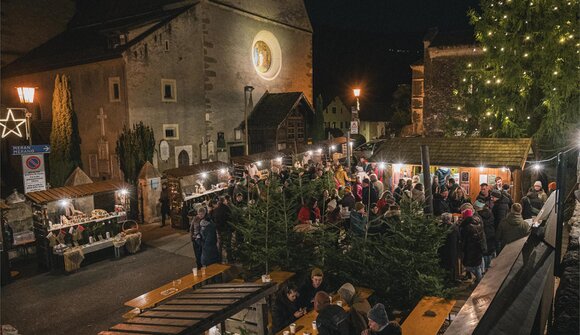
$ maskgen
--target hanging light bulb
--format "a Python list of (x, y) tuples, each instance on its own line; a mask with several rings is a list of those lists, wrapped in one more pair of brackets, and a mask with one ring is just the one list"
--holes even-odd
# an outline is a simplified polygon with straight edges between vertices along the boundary
[(540, 164), (535, 164), (534, 163), (533, 168), (535, 171), (539, 171), (541, 168)]

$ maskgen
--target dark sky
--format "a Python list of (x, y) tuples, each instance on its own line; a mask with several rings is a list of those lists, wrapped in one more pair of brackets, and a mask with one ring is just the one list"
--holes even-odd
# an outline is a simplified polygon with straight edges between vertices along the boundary
[(326, 104), (337, 94), (349, 105), (352, 101), (352, 87), (359, 86), (363, 89), (361, 103), (363, 110), (365, 105), (373, 109), (383, 109), (390, 101), (391, 95), (398, 84), (405, 83), (410, 84), (411, 76), (409, 65), (423, 56), (422, 38), (429, 27), (438, 27), (441, 31), (470, 30), (466, 13), (468, 9), (477, 7), (478, 1), (470, 0), (304, 0), (313, 26), (314, 87), (315, 95), (322, 94)]

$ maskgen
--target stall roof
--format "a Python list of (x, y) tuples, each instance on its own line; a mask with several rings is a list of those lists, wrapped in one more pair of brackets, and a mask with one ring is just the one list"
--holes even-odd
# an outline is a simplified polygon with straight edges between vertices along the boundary
[(178, 178), (187, 176), (194, 175), (205, 172), (216, 171), (223, 168), (229, 168), (229, 164), (219, 161), (214, 161), (216, 162), (211, 162), (192, 165), (170, 169), (164, 171), (165, 175)]
[(32, 201), (38, 204), (43, 204), (64, 199), (70, 199), (115, 191), (126, 188), (126, 189), (130, 188), (130, 185), (124, 182), (118, 181), (107, 181), (103, 181), (75, 186), (68, 186), (48, 189), (48, 190), (32, 192), (25, 194)]
[(233, 157), (231, 159), (232, 163), (238, 165), (248, 165), (259, 161), (263, 161), (272, 160), (285, 156), (285, 154), (281, 152), (275, 151), (268, 151), (270, 152), (265, 152), (248, 155)]
[[(301, 144), (297, 146), (296, 150), (296, 154), (304, 153), (310, 150), (312, 151), (316, 150), (320, 148), (326, 148), (333, 145), (341, 145), (347, 143), (347, 137), (337, 137), (335, 138), (317, 142), (313, 144)], [(284, 153), (290, 155), (295, 153), (294, 147), (290, 146), (290, 147), (281, 151)]]
[(430, 165), (473, 167), (483, 166), (500, 168), (505, 167), (519, 169), (523, 168), (531, 148), (532, 138), (515, 139), (507, 138), (437, 138), (416, 137), (412, 138), (397, 138), (387, 139), (381, 143), (375, 154), (371, 157), (371, 161), (420, 165), (421, 161), (420, 145), (429, 145)]

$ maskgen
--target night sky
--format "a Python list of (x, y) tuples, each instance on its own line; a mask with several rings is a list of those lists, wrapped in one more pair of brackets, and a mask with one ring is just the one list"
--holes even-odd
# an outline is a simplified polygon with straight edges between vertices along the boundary
[(314, 59), (314, 95), (322, 94), (326, 105), (337, 94), (348, 105), (352, 103), (352, 88), (359, 85), (362, 89), (361, 109), (384, 110), (390, 102), (392, 92), (396, 89), (397, 84), (411, 84), (411, 74), (409, 65), (423, 57), (422, 39), (428, 28), (437, 26), (441, 31), (470, 30), (466, 12), (470, 8), (476, 8), (479, 1), (471, 0), (373, 0), (305, 0), (314, 31), (313, 45)]

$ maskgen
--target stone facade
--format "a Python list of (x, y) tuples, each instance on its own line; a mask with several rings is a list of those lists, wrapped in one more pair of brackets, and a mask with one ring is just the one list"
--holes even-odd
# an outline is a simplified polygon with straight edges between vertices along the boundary
[(324, 127), (332, 129), (333, 128), (339, 129), (345, 134), (350, 129), (351, 113), (350, 108), (346, 106), (337, 95), (328, 105), (323, 111), (324, 115)]
[[(92, 178), (114, 178), (119, 176), (114, 157), (116, 140), (123, 127), (141, 121), (153, 128), (157, 142), (165, 139), (169, 145), (169, 158), (163, 162), (156, 154), (154, 164), (160, 171), (178, 166), (178, 159), (194, 164), (201, 162), (201, 142), (218, 144), (218, 133), (223, 134), (226, 153), (230, 146), (241, 145), (241, 139), (235, 139), (234, 130), (244, 118), (244, 86), (254, 86), (253, 96), (256, 100), (267, 91), (274, 93), (294, 91), (303, 93), (312, 102), (312, 30), (303, 2), (299, 0), (272, 1), (260, 0), (250, 2), (202, 0), (198, 2), (183, 2), (172, 6), (185, 6), (183, 11), (168, 19), (128, 28), (120, 36), (120, 43), (124, 51), (113, 59), (87, 62), (73, 66), (54, 66), (49, 70), (2, 77), (2, 100), (4, 105), (9, 105), (17, 99), (13, 86), (38, 86), (41, 115), (37, 118), (47, 121), (51, 120), (51, 105), (55, 74), (67, 74), (71, 80), (75, 110), (78, 116), (83, 166)], [(280, 69), (270, 78), (265, 78), (256, 70), (253, 57), (255, 39), (261, 31), (273, 35), (280, 47), (280, 52), (274, 56)], [(101, 107), (106, 116), (104, 140), (108, 141), (108, 159), (99, 154), (98, 142), (101, 137), (101, 119), (96, 119)], [(119, 99), (110, 99), (112, 83), (118, 83)]]
[(447, 116), (458, 114), (456, 96), (453, 92), (464, 75), (464, 66), (481, 55), (481, 49), (476, 46), (469, 32), (451, 33), (440, 33), (436, 30), (432, 30), (424, 37), (424, 53), (423, 60), (412, 65), (412, 95), (411, 99), (413, 125), (404, 131), (406, 135), (417, 136), (442, 136), (445, 131), (445, 120)]

